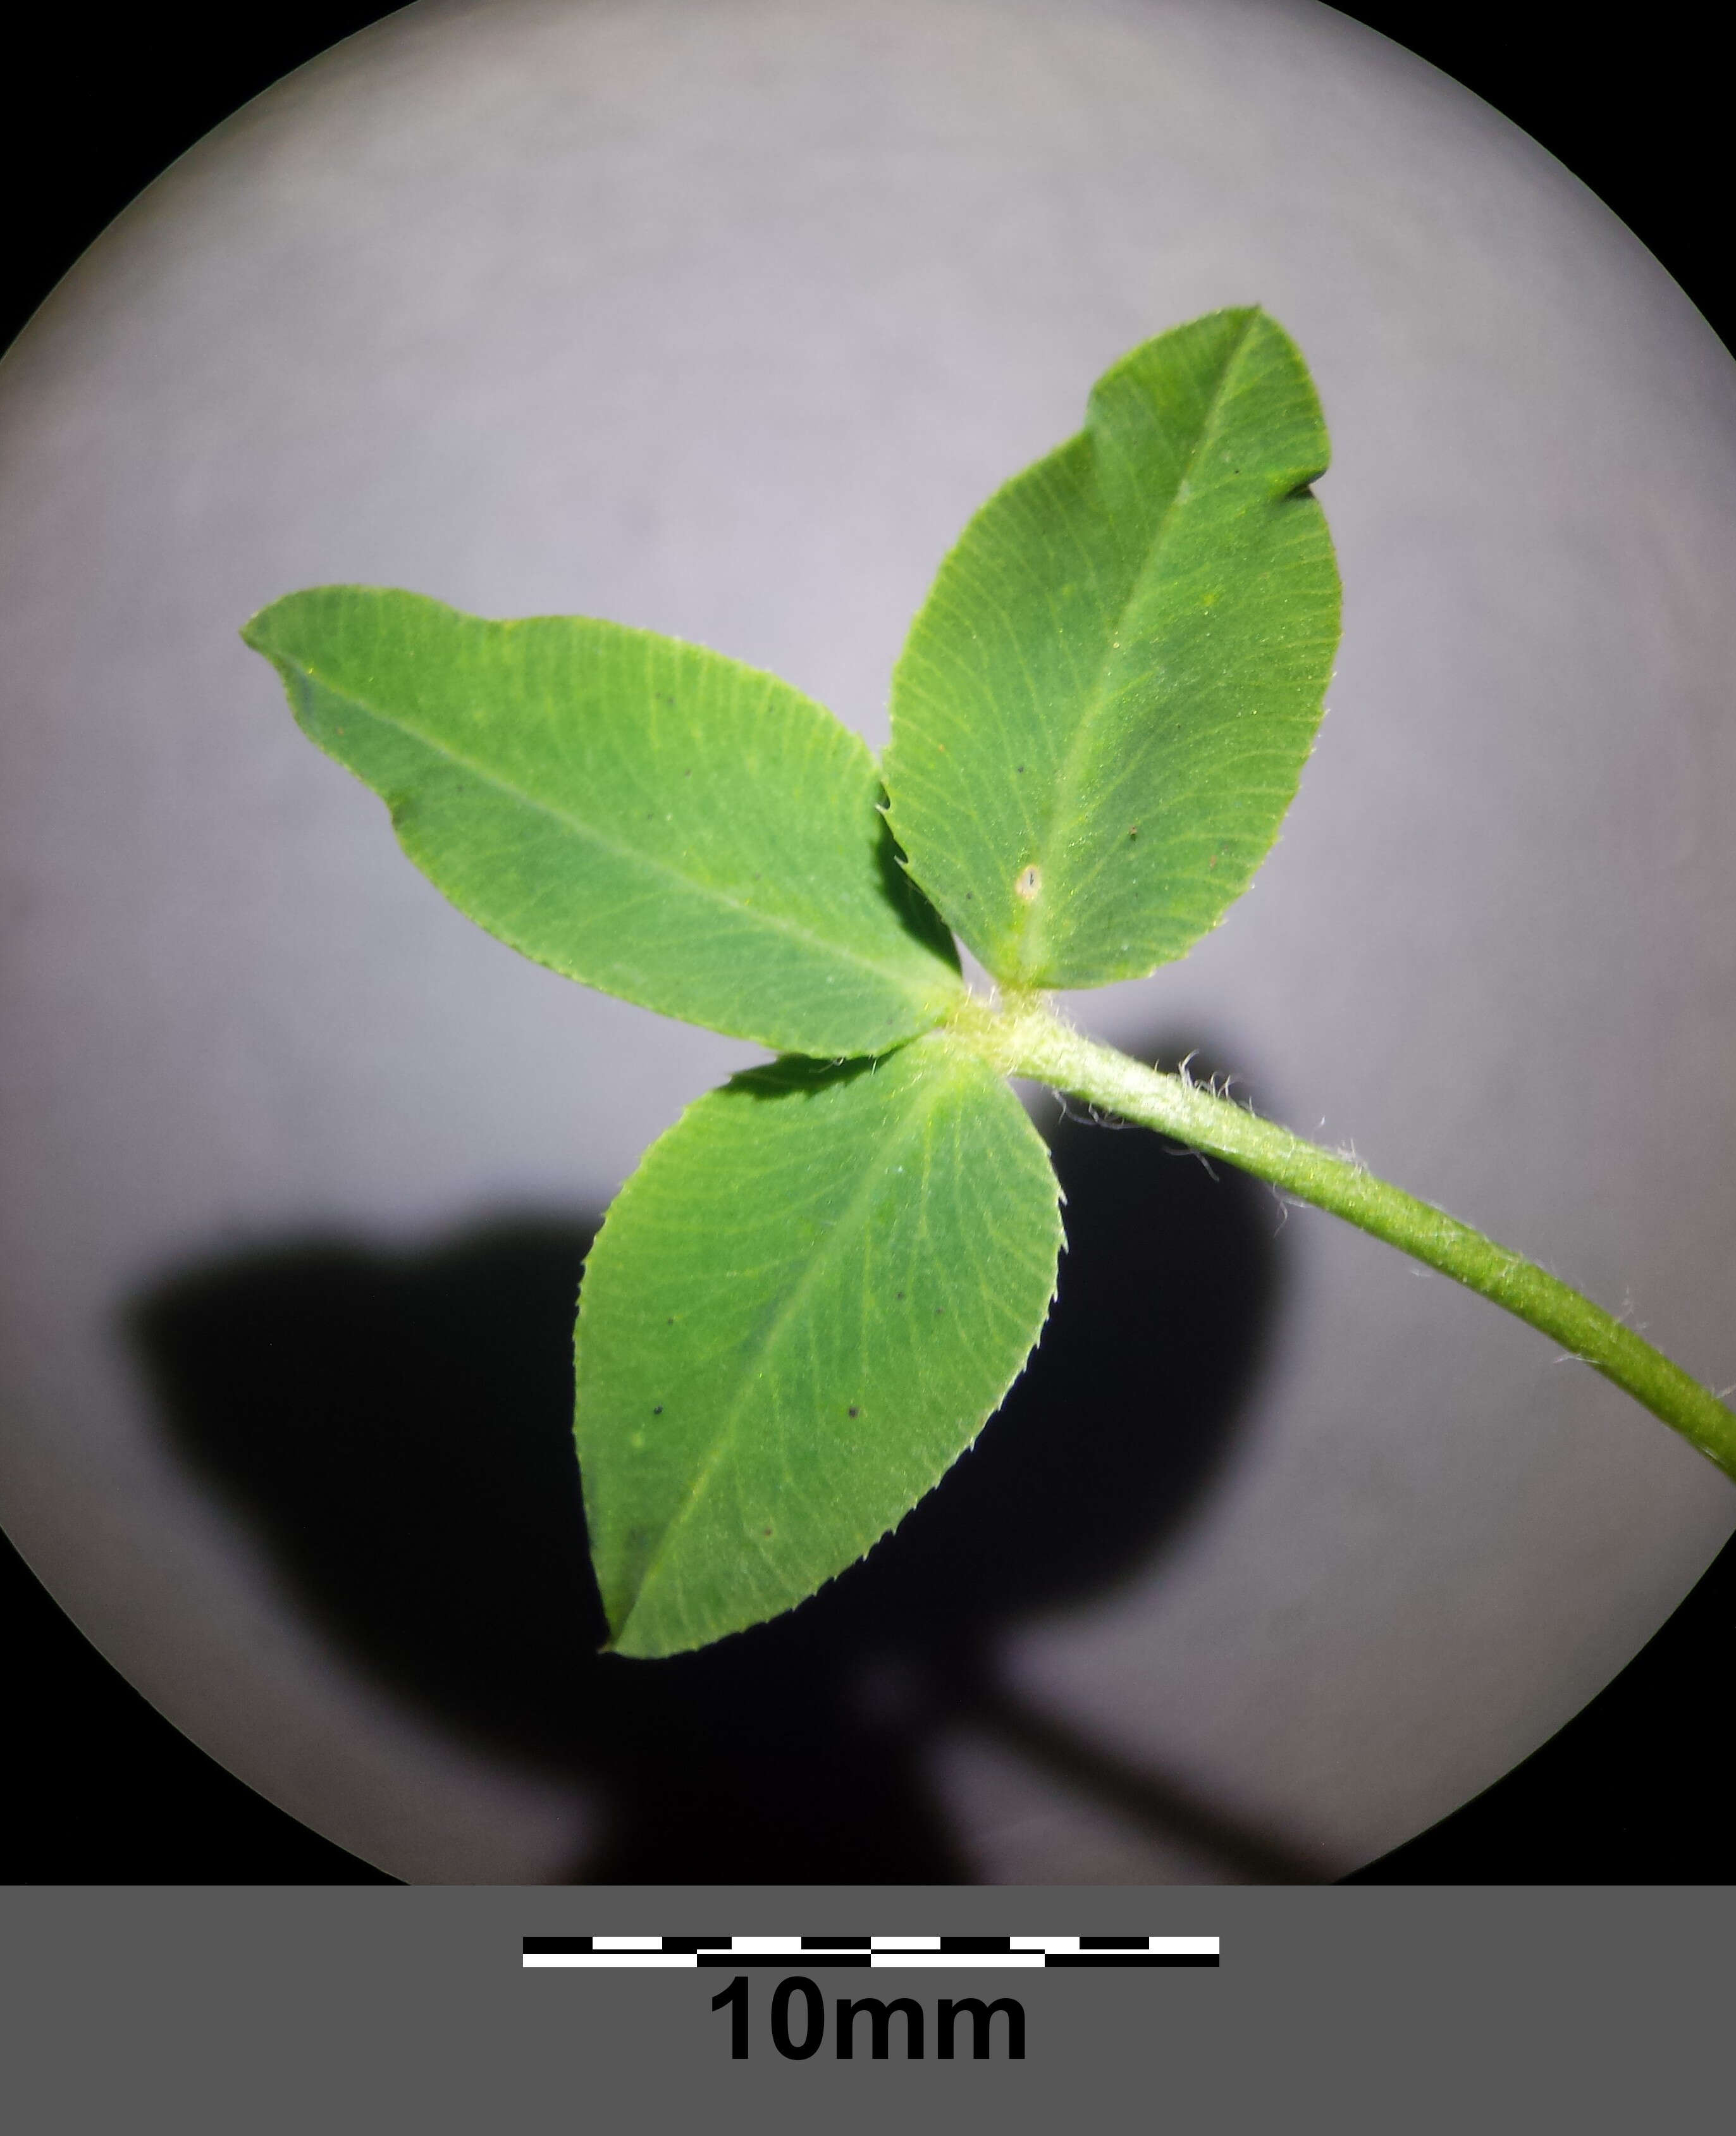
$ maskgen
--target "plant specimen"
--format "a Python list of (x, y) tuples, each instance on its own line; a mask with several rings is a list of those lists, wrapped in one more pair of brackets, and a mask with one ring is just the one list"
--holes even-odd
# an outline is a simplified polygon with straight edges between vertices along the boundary
[[(255, 616), (243, 635), (279, 669), (303, 730), (384, 798), (404, 850), (464, 913), (521, 952), (585, 984), (769, 1047), (778, 1057), (697, 1100), (651, 1148), (610, 1209), (587, 1261), (575, 1333), (576, 1438), (592, 1552), (615, 1649), (651, 1657), (699, 1646), (791, 1608), (873, 1546), (968, 1447), (1025, 1365), (1053, 1299), (1063, 1227), (1048, 1153), (1006, 1078), (1029, 1078), (1233, 1163), (1391, 1242), (1525, 1319), (1625, 1389), (1736, 1476), (1736, 1414), (1627, 1327), (1517, 1253), (1212, 1090), (1147, 1067), (1071, 1028), (1047, 996), (1152, 973), (1219, 923), (1271, 848), (1313, 743), (1339, 634), (1339, 580), (1314, 484), (1329, 457), (1317, 394), (1296, 347), (1258, 308), (1216, 312), (1141, 345), (1097, 381), (1083, 431), (997, 491), (945, 559), (896, 667), (885, 764), (826, 710), (777, 678), (684, 642), (586, 617), (486, 622), (407, 592), (338, 585), (291, 595)], [(955, 934), (994, 979), (993, 999), (964, 984)]]

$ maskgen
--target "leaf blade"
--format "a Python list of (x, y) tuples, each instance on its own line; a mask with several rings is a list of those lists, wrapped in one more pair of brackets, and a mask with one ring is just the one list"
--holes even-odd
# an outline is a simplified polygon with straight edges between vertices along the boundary
[(895, 672), (888, 779), (891, 822), (914, 876), (987, 968), (1006, 984), (1079, 988), (1140, 975), (1181, 954), (1220, 919), (1269, 851), (1312, 745), (1338, 634), (1339, 583), (1324, 519), (1307, 487), (1326, 467), (1328, 444), (1312, 382), (1294, 345), (1263, 312), (1254, 308), (1212, 314), (1141, 346), (1097, 381), (1084, 431), (1009, 483), (981, 509), (942, 566)]
[(587, 1264), (575, 1338), (575, 1429), (594, 1557), (616, 1649), (647, 1657), (701, 1644), (792, 1606), (861, 1556), (930, 1488), (970, 1442), (1022, 1367), (1052, 1299), (1060, 1237), (1057, 1188), (1044, 1146), (1007, 1085), (967, 1048), (935, 1033), (879, 1061), (828, 1069), (786, 1061), (739, 1078), (700, 1101), (652, 1148), (610, 1211)]
[(277, 668), (303, 731), (386, 799), (405, 853), (467, 915), (539, 963), (647, 1007), (783, 1050), (830, 1056), (880, 1051), (934, 1025), (959, 994), (956, 954), (938, 924), (891, 865), (873, 760), (858, 737), (787, 684), (696, 646), (584, 617), (491, 622), (390, 589), (332, 587), (290, 595), (255, 616), (242, 635)]

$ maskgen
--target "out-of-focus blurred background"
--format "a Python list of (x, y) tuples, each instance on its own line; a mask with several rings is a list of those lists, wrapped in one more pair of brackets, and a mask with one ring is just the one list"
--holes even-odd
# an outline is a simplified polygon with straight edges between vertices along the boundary
[[(119, 1703), (62, 1835), (17, 1875), (197, 1877), (146, 1828), (117, 1858), (141, 1744), (237, 1839), (211, 1876), (386, 1874), (419, 1881), (1118, 1882), (1326, 1878), (1355, 1871), (1452, 1811), (1560, 1728), (1654, 1633), (1730, 1532), (1729, 1488), (1666, 1432), (1534, 1336), (1370, 1243), (1156, 1144), (1039, 1111), (1067, 1185), (1073, 1247), (1053, 1337), (977, 1455), (868, 1563), (783, 1623), (669, 1666), (599, 1661), (567, 1433), (566, 1331), (588, 1232), (647, 1141), (749, 1050), (661, 1022), (526, 966), (453, 914), (395, 852), (377, 803), (305, 745), (235, 627), (277, 593), (333, 578), (407, 585), (492, 614), (577, 609), (673, 631), (783, 672), (880, 742), (888, 668), (936, 559), (990, 487), (1075, 427), (1090, 378), (1134, 341), (1219, 303), (1262, 300), (1295, 333), (1319, 380), (1337, 451), (1322, 490), (1346, 577), (1346, 638), (1320, 748), (1278, 852), (1226, 927), (1171, 971), (1073, 1004), (1118, 1043), (1234, 1073), (1254, 1102), (1506, 1237), (1636, 1318), (1693, 1370), (1736, 1380), (1736, 969), (1732, 570), (1736, 554), (1736, 371), (1704, 319), (1632, 232), (1533, 140), (1411, 53), (1312, 0), (498, 0), (405, 9), (302, 69), (192, 149), (80, 259), (0, 364), (1, 1522), (61, 1605), (141, 1694), (307, 1837)], [(45, 1775), (90, 1662), (17, 1572), (44, 1717), (25, 1737)]]

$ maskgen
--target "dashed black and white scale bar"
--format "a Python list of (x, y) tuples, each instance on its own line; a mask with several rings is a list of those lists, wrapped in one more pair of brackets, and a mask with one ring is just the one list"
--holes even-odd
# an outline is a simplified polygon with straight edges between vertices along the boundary
[(1213, 1967), (1220, 1964), (1220, 1939), (1203, 1936), (952, 1936), (602, 1935), (590, 1936), (526, 1936), (522, 1944), (524, 1968), (681, 1969), (775, 1967), (786, 1973), (826, 1968), (917, 1969), (929, 1968)]

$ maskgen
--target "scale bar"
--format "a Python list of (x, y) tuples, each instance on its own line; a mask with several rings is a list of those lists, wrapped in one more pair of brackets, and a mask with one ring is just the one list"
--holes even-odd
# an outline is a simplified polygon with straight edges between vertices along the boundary
[(817, 1936), (691, 1935), (663, 1935), (525, 1936), (521, 1959), (524, 1968), (662, 1969), (725, 1967), (732, 1969), (773, 1968), (786, 1973), (832, 1968), (887, 1969), (967, 1969), (990, 1970), (1082, 1967), (1217, 1968), (1220, 1963), (1220, 1938), (1213, 1936)]

